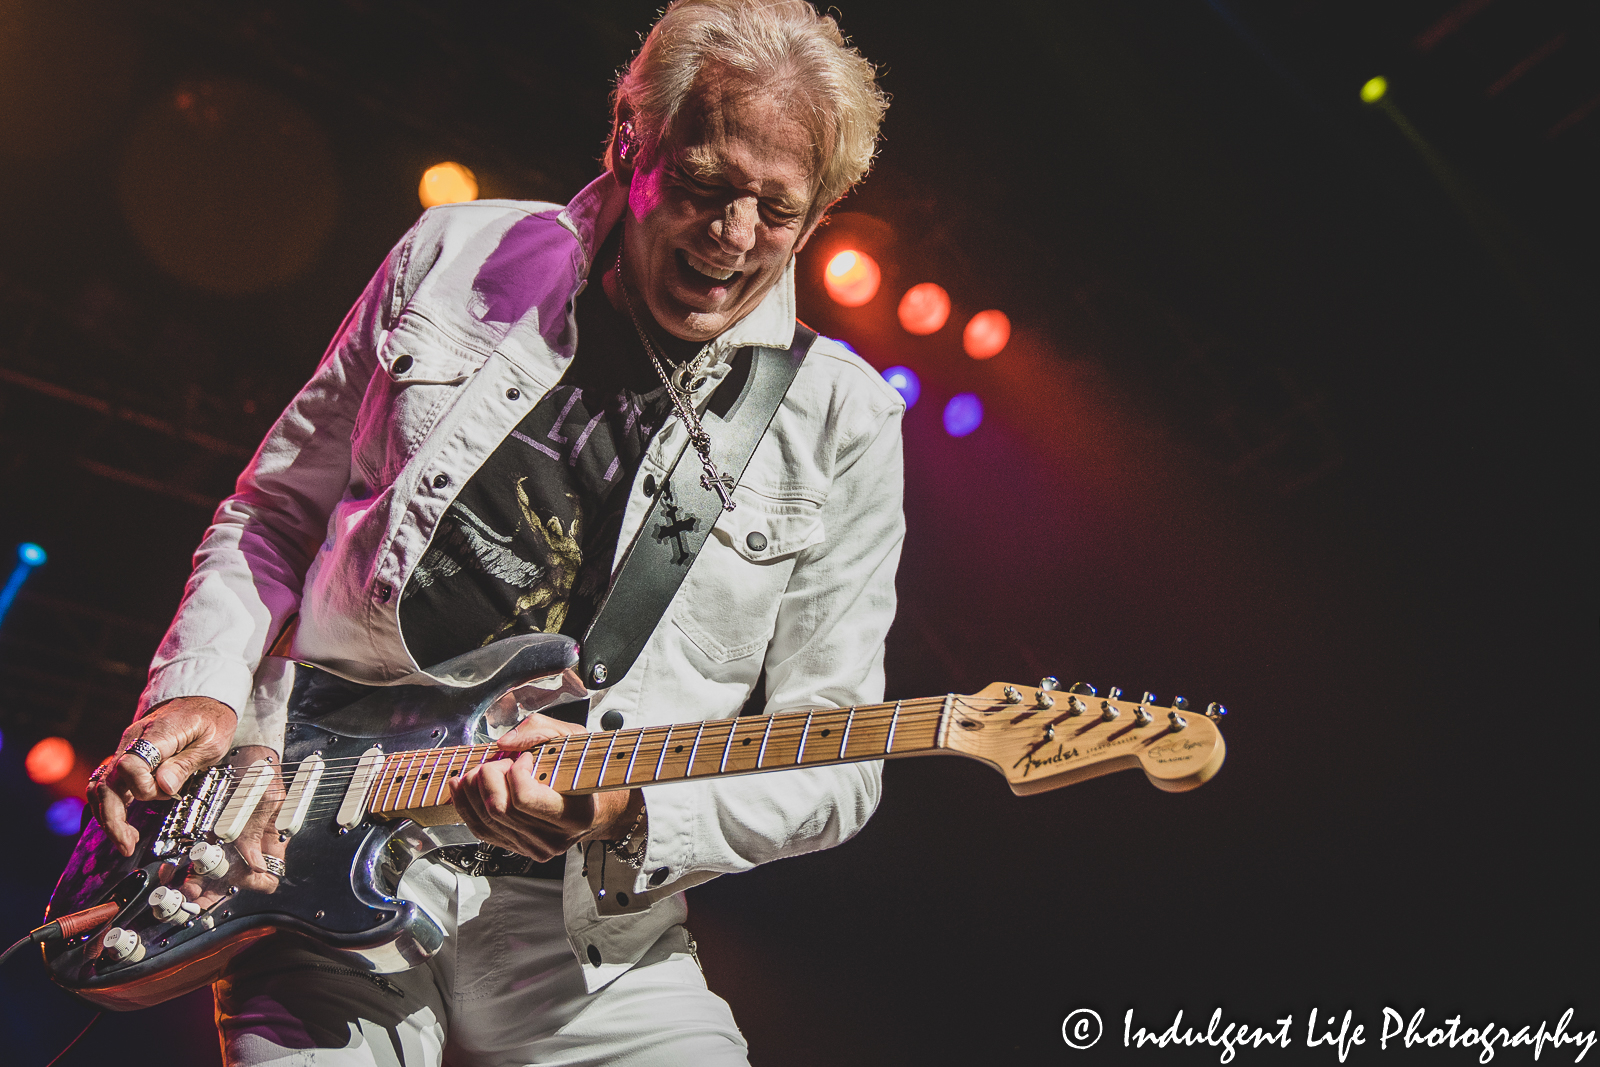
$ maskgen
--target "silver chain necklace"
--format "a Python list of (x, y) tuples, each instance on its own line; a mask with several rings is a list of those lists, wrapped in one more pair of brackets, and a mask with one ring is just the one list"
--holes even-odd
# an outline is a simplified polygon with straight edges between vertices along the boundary
[[(687, 384), (689, 377), (709, 355), (711, 344), (707, 343), (694, 358), (674, 367), (670, 375), (666, 368), (666, 360), (661, 356), (645, 330), (633, 306), (622, 271), (622, 249), (620, 241), (615, 266), (619, 290), (639, 338), (668, 393), (676, 413), (685, 427), (689, 440), (699, 457), (703, 470), (700, 481), (703, 488), (717, 493), (725, 511), (732, 511), (737, 506), (730, 495), (733, 479), (719, 474), (711, 457), (711, 441), (691, 403)], [(674, 377), (682, 380), (675, 383)]]

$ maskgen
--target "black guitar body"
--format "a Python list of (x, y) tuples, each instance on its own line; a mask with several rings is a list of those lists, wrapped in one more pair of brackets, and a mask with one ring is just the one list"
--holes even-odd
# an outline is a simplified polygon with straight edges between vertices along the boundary
[[(189, 849), (198, 841), (214, 840), (201, 830), (187, 834), (168, 824), (169, 812), (202, 789), (205, 775), (195, 775), (177, 801), (131, 805), (128, 820), (142, 835), (134, 857), (124, 858), (97, 822), (88, 822), (49, 903), (48, 915), (61, 916), (113, 900), (122, 906), (114, 921), (78, 938), (46, 945), (45, 962), (53, 980), (98, 1006), (123, 1010), (159, 1003), (216, 980), (234, 954), (275, 931), (306, 935), (334, 959), (372, 973), (404, 970), (432, 956), (442, 944), (442, 931), (421, 908), (394, 895), (403, 872), (415, 858), (441, 847), (477, 841), (459, 822), (426, 827), (409, 820), (339, 826), (335, 819), (356, 759), (376, 747), (392, 752), (486, 743), (533, 709), (581, 713), (587, 694), (570, 669), (577, 661), (576, 645), (565, 636), (537, 634), (508, 639), (438, 666), (432, 673), (454, 684), (369, 687), (346, 682), (320, 670), (298, 669), (284, 755), (285, 777), (316, 753), (331, 767), (316, 788), (305, 823), (286, 841), (285, 874), (271, 894), (228, 885), (246, 871), (233, 847), (224, 845), (230, 868), (206, 881), (221, 893), (220, 900), (195, 915), (180, 912), (164, 922), (149, 903), (157, 886), (177, 887), (190, 871)], [(112, 926), (138, 935), (137, 948), (116, 960), (101, 941)]]

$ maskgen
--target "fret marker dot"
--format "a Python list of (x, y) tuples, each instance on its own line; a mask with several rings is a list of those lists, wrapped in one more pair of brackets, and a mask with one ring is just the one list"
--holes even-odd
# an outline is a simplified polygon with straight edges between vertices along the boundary
[(742, 740), (741, 744), (746, 745), (750, 744), (751, 738), (747, 737)]
[(821, 731), (821, 736), (825, 738), (829, 736), (832, 730), (826, 728)]
[(539, 776), (539, 780), (542, 781), (547, 778), (547, 774), (542, 772)]
[(629, 754), (625, 752), (618, 752), (615, 757), (618, 761), (624, 758)]
[(683, 745), (680, 744), (675, 747), (674, 752), (677, 753), (681, 753), (683, 750)]

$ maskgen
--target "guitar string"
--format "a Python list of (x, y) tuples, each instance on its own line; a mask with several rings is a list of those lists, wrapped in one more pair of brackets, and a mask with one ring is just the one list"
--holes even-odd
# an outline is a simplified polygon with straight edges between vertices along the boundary
[[(426, 779), (423, 796), (442, 794), (444, 783), (474, 765), (489, 762), (488, 756), (508, 757), (493, 744), (404, 751), (385, 755), (384, 763), (373, 763), (371, 771), (378, 791), (368, 807), (381, 813), (406, 809), (407, 805), (389, 806), (401, 790), (413, 795), (421, 780)], [(945, 697), (902, 701), (897, 712), (894, 704), (885, 704), (853, 709), (831, 709), (821, 715), (812, 714), (810, 729), (802, 733), (807, 744), (823, 729), (832, 730), (830, 719), (850, 719), (857, 734), (856, 743), (846, 745), (847, 752), (861, 753), (860, 742), (876, 742), (877, 729), (895, 721), (912, 729), (927, 722), (930, 710), (943, 710)], [(740, 725), (751, 721), (754, 717), (744, 719), (711, 720), (704, 724), (681, 723), (622, 731), (567, 735), (531, 749), (539, 760), (550, 751), (570, 746), (572, 739), (582, 736), (589, 740), (612, 734), (628, 738), (626, 752), (631, 753), (638, 744), (659, 756), (660, 752), (653, 742), (666, 742), (673, 730), (693, 725), (701, 729), (731, 724), (726, 732), (701, 742), (704, 749), (713, 753), (720, 742), (726, 749)], [(779, 761), (792, 753), (798, 756), (802, 732), (795, 729), (807, 721), (801, 713), (781, 713), (781, 718), (795, 717), (788, 722), (775, 722), (770, 732), (767, 757), (759, 770), (777, 770), (785, 767), (834, 761), (840, 758), (785, 763)], [(342, 806), (345, 798), (327, 796), (324, 787), (353, 781), (360, 767), (323, 775), (317, 786), (318, 796), (305, 816), (323, 815)], [(700, 771), (691, 773), (634, 778), (617, 782), (618, 787), (704, 776), (715, 772)], [(592, 770), (597, 773), (596, 781), (601, 781), (593, 755), (601, 749), (594, 749), (574, 767), (581, 782)], [(873, 758), (870, 745), (863, 754), (854, 755), (853, 760)], [(391, 760), (409, 760), (410, 766), (390, 765)], [(458, 771), (454, 766), (465, 752), (466, 758)], [(957, 698), (957, 705), (969, 707), (965, 698)], [(568, 756), (564, 750), (559, 753), (562, 761)], [(296, 764), (285, 765), (285, 772)], [(447, 767), (450, 773), (440, 774)]]
[[(635, 731), (650, 732), (687, 727), (698, 727), (701, 723), (687, 722), (611, 731), (577, 732), (563, 737), (600, 737), (614, 733), (622, 735)], [(366, 753), (345, 757), (323, 758), (324, 780), (328, 780), (329, 771), (338, 766), (336, 773), (353, 773), (362, 759), (368, 758)], [(900, 715), (944, 706), (945, 697), (913, 698), (900, 703)], [(372, 755), (387, 759), (414, 753), (429, 753), (485, 746), (479, 745), (407, 750), (392, 753), (380, 752)], [(859, 722), (863, 716), (879, 713), (894, 714), (895, 705), (890, 703), (861, 706), (854, 709)], [(815, 722), (821, 722), (828, 717), (849, 715), (851, 708), (834, 708), (814, 711)], [(713, 727), (720, 723), (749, 722), (760, 717), (750, 716), (733, 719), (705, 720), (705, 725)], [(284, 773), (301, 768), (311, 760), (307, 759), (279, 764), (280, 772)], [(800, 722), (804, 720), (805, 712), (784, 712), (774, 716), (775, 720), (793, 717)], [(560, 742), (561, 738), (554, 738), (529, 751), (534, 751), (541, 746)], [(498, 747), (492, 743), (486, 743), (487, 747)]]
[[(418, 778), (426, 778), (429, 782), (426, 792), (440, 792), (434, 786), (461, 773), (455, 769), (455, 763), (467, 754), (460, 770), (464, 770), (476, 760), (480, 765), (490, 756), (504, 756), (494, 744), (456, 748), (420, 750), (391, 754), (389, 759), (407, 759), (410, 765), (390, 767), (387, 763), (375, 776), (379, 791), (375, 798), (387, 811), (392, 798), (401, 790), (414, 795)], [(762, 770), (775, 770), (796, 764), (778, 762), (780, 756), (799, 753), (800, 732), (794, 729), (805, 721), (803, 716), (797, 716), (795, 721), (775, 725), (770, 733), (768, 758), (763, 760)], [(853, 718), (858, 735), (857, 744), (847, 746), (847, 751), (861, 752), (860, 743), (869, 739), (876, 743), (876, 728), (896, 719), (891, 705), (858, 712)], [(624, 753), (631, 754), (639, 745), (659, 756), (661, 750), (653, 742), (664, 742), (670, 738), (670, 730), (693, 724), (674, 724), (671, 728), (665, 726), (638, 728), (634, 731), (616, 731), (615, 736), (628, 738)], [(588, 778), (588, 772), (594, 771), (599, 782), (598, 765), (592, 757), (601, 749), (594, 748), (574, 769), (580, 779)], [(714, 752), (719, 742), (726, 748), (737, 730), (730, 729), (721, 735), (701, 742), (706, 752)], [(914, 710), (909, 717), (903, 707), (898, 718), (903, 725), (914, 728), (918, 717), (926, 718), (926, 710)], [(814, 717), (807, 739), (818, 733), (818, 726), (831, 731), (827, 717)], [(531, 750), (541, 761), (547, 753), (560, 747), (553, 740)], [(675, 780), (684, 776), (676, 774), (658, 779), (652, 774), (650, 778), (635, 778), (627, 780), (626, 784), (633, 785), (659, 780)], [(323, 777), (318, 787), (320, 794), (323, 783), (353, 780), (354, 774)], [(752, 720), (714, 720), (708, 724), (714, 728), (722, 723), (738, 725)], [(591, 741), (607, 733), (566, 735), (570, 738), (582, 736)], [(873, 754), (869, 746), (858, 759), (870, 759)], [(330, 797), (317, 806), (319, 811), (335, 799)], [(839, 709), (838, 714), (848, 716), (849, 709)], [(708, 772), (701, 771), (689, 777), (702, 776)], [(447, 767), (452, 773), (440, 775)], [(757, 731), (749, 730), (747, 736)]]
[[(821, 713), (778, 713), (764, 730), (770, 757), (757, 757), (762, 766), (743, 773), (835, 762), (850, 762), (873, 758), (870, 746), (864, 754), (844, 736), (846, 756), (807, 761), (801, 755), (819, 728), (831, 732), (831, 722), (842, 717), (846, 728), (857, 730), (857, 742), (872, 740), (878, 726), (901, 724), (911, 728), (925, 724), (930, 710), (943, 714), (947, 698), (952, 706), (974, 711), (972, 698), (953, 694), (948, 697), (929, 697), (850, 708), (829, 709)], [(407, 810), (419, 784), (423, 787), (423, 807), (429, 794), (441, 798), (446, 784), (474, 764), (485, 765), (491, 756), (507, 758), (495, 744), (402, 751), (383, 754), (366, 768), (379, 792), (362, 803), (366, 812), (386, 813)], [(658, 758), (674, 730), (693, 725), (699, 733), (728, 724), (727, 730), (703, 746), (711, 753), (721, 741), (726, 754), (741, 725), (757, 717), (709, 721), (697, 724), (679, 723), (620, 731), (569, 734), (532, 748), (537, 760), (559, 745), (558, 759), (552, 764), (552, 771), (559, 767), (573, 739), (582, 735), (591, 744), (598, 736), (628, 737), (626, 753), (643, 750), (659, 739)], [(332, 786), (351, 783), (362, 770), (362, 755), (327, 760), (303, 819), (325, 816), (343, 806), (349, 793), (328, 796)], [(682, 773), (623, 779), (617, 787), (721, 775), (725, 759), (717, 772), (693, 771), (686, 765)], [(599, 785), (609, 764), (592, 764), (587, 743), (574, 768), (574, 787), (593, 770)], [(298, 761), (280, 766), (280, 772), (297, 771), (310, 761)], [(406, 804), (394, 804), (401, 789), (407, 792)], [(779, 762), (787, 758), (793, 741), (795, 762)], [(391, 766), (393, 760), (408, 760), (407, 767)], [(347, 765), (330, 772), (326, 769), (333, 764)], [(285, 792), (292, 792), (294, 779), (290, 778)], [(454, 763), (465, 754), (459, 771)], [(885, 745), (892, 745), (891, 735), (885, 735)]]

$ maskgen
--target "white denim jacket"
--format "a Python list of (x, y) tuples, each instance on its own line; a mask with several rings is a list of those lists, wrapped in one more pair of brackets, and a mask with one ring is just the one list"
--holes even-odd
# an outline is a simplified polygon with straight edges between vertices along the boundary
[[(281, 751), (290, 662), (309, 662), (369, 685), (414, 681), (420, 669), (405, 649), (398, 617), (399, 595), (455, 493), (567, 369), (578, 342), (573, 309), (596, 251), (624, 211), (627, 192), (607, 173), (566, 205), (485, 200), (431, 209), (396, 248), (345, 320), (314, 376), (276, 422), (207, 529), (178, 612), (154, 659), (139, 712), (179, 696), (211, 696), (240, 712), (234, 744), (264, 744)], [(768, 712), (881, 701), (884, 640), (895, 609), (894, 577), (903, 538), (901, 399), (866, 363), (835, 341), (818, 339), (735, 491), (736, 510), (724, 513), (656, 631), (626, 676), (591, 702), (590, 726), (614, 709), (630, 728), (736, 715), (766, 667)], [(645, 788), (648, 844), (642, 871), (609, 862), (602, 904), (598, 876), (570, 854), (563, 906), (569, 937), (593, 990), (625, 971), (663, 931), (687, 915), (681, 890), (720, 874), (838, 844), (858, 831), (878, 803), (881, 763), (868, 762)], [(789, 346), (795, 312), (793, 267), (758, 307), (714, 342), (710, 371), (696, 401), (703, 405), (742, 345)], [(675, 418), (656, 436), (639, 466), (619, 537), (618, 559), (644, 519), (646, 475), (661, 480), (687, 440)], [(300, 618), (288, 659), (264, 657), (264, 650), (297, 611)], [(766, 547), (753, 549), (748, 534), (760, 531)]]

